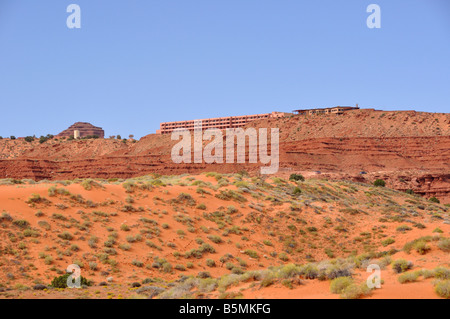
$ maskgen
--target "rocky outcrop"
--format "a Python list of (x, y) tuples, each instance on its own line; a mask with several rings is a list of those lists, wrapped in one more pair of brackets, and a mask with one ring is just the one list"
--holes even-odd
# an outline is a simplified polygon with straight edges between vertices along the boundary
[(57, 135), (57, 137), (73, 137), (74, 135), (74, 131), (77, 130), (80, 132), (80, 137), (93, 136), (97, 136), (100, 138), (104, 138), (104, 131), (102, 128), (98, 127), (86, 122), (76, 122), (67, 129)]
[[(446, 203), (450, 203), (450, 117), (446, 114), (441, 114), (406, 112), (375, 112), (364, 111), (357, 113), (330, 117), (288, 118), (261, 121), (259, 127), (280, 127), (280, 168), (279, 175), (286, 177), (293, 172), (299, 172), (309, 177), (337, 179), (368, 183), (380, 178), (386, 181), (387, 187), (403, 191), (411, 190), (428, 198), (434, 196)], [(22, 178), (60, 180), (79, 178), (126, 178), (140, 176), (151, 173), (168, 174), (197, 173), (208, 171), (230, 173), (244, 170), (259, 175), (261, 164), (248, 164), (248, 155), (246, 164), (175, 164), (171, 158), (171, 148), (178, 141), (171, 141), (170, 135), (160, 135), (150, 134), (136, 143), (111, 139), (93, 140), (57, 141), (51, 140), (42, 144), (38, 144), (32, 149), (24, 149), (21, 154), (0, 161), (0, 178)], [(3, 148), (9, 155), (18, 146), (13, 143)], [(97, 135), (99, 131), (85, 130), (82, 135)], [(258, 127), (255, 121), (250, 125)], [(68, 130), (73, 130), (77, 122)]]

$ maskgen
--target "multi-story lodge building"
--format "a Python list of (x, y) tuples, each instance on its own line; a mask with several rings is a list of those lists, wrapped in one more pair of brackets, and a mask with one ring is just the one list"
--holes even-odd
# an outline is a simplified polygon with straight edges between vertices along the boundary
[(250, 115), (240, 116), (222, 117), (216, 118), (210, 118), (199, 120), (180, 121), (174, 122), (165, 122), (160, 124), (160, 129), (155, 132), (158, 134), (167, 134), (171, 133), (174, 129), (184, 128), (190, 130), (194, 130), (194, 125), (198, 122), (196, 121), (201, 121), (202, 128), (203, 130), (213, 128), (221, 129), (234, 128), (238, 128), (244, 126), (251, 121), (264, 119), (271, 118), (280, 118), (285, 116), (289, 113), (279, 112), (270, 112), (272, 113)]

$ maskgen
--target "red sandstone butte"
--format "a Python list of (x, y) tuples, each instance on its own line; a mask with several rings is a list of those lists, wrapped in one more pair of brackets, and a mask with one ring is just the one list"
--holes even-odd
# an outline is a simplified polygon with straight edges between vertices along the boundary
[(104, 138), (104, 131), (101, 127), (97, 127), (89, 123), (85, 122), (76, 122), (67, 129), (58, 134), (57, 137), (69, 137), (74, 136), (74, 131), (77, 130), (80, 132), (80, 137), (93, 136), (97, 136), (100, 138)]
[[(370, 108), (346, 111), (342, 115), (330, 114), (298, 115), (257, 120), (247, 123), (245, 127), (264, 128), (278, 127), (280, 131), (280, 169), (278, 175), (287, 179), (291, 173), (300, 173), (306, 177), (347, 180), (370, 184), (377, 179), (385, 179), (387, 187), (403, 191), (409, 190), (426, 197), (436, 197), (443, 203), (450, 203), (450, 113), (432, 113), (409, 111), (377, 111)], [(4, 139), (0, 140), (0, 178), (64, 180), (78, 178), (126, 178), (155, 173), (168, 175), (173, 174), (195, 174), (206, 171), (229, 173), (245, 170), (252, 174), (259, 174), (261, 164), (248, 164), (248, 152), (245, 163), (202, 164), (190, 163), (175, 164), (171, 158), (171, 148), (179, 141), (172, 141), (170, 134), (149, 134), (135, 143), (116, 139), (64, 140), (51, 139), (43, 143)]]

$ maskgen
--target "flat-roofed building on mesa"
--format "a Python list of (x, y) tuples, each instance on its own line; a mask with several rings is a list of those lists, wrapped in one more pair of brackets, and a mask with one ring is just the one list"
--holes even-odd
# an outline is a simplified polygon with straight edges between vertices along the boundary
[(270, 112), (272, 113), (250, 115), (240, 116), (235, 116), (214, 118), (210, 118), (198, 120), (181, 121), (173, 122), (168, 122), (160, 123), (160, 129), (155, 132), (158, 134), (169, 134), (174, 130), (184, 128), (190, 130), (194, 130), (194, 126), (197, 121), (201, 121), (202, 129), (204, 130), (212, 128), (222, 129), (233, 128), (238, 128), (244, 126), (251, 121), (272, 118), (280, 118), (285, 116), (290, 113), (280, 112)]
[(342, 114), (347, 111), (359, 109), (358, 105), (355, 106), (357, 107), (343, 106), (339, 106), (327, 108), (304, 109), (294, 110), (293, 113), (295, 113), (299, 115), (306, 115), (327, 114)]

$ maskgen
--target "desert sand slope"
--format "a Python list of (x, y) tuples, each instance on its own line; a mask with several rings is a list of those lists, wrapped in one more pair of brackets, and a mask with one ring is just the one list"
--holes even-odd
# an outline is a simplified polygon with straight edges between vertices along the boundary
[[(346, 297), (385, 298), (439, 298), (434, 286), (445, 281), (441, 271), (432, 271), (437, 267), (449, 267), (449, 238), (450, 226), (449, 207), (431, 202), (419, 196), (361, 183), (312, 179), (298, 183), (275, 177), (265, 179), (234, 174), (205, 173), (207, 174), (170, 176), (149, 175), (128, 180), (78, 180), (0, 185), (0, 298), (176, 298), (339, 298), (340, 294), (330, 292), (330, 281), (336, 276), (352, 276), (356, 291)], [(33, 290), (36, 284), (49, 285), (54, 278), (62, 275), (69, 264), (79, 264), (82, 276), (93, 282), (93, 286), (85, 289), (57, 289)], [(372, 263), (380, 264), (383, 287), (361, 295), (355, 287), (367, 280), (366, 266)], [(400, 275), (392, 269), (399, 258), (411, 262), (407, 274), (423, 269), (411, 283), (399, 283)]]

